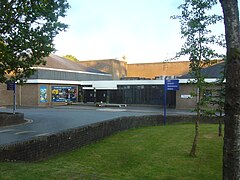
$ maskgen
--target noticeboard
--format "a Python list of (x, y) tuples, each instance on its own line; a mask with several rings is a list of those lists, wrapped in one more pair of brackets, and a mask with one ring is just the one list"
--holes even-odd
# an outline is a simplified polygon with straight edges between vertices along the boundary
[(7, 83), (7, 90), (15, 90), (15, 83), (9, 83), (11, 82)]
[(165, 80), (166, 91), (167, 90), (179, 90), (179, 80), (175, 79), (170, 79), (172, 80)]

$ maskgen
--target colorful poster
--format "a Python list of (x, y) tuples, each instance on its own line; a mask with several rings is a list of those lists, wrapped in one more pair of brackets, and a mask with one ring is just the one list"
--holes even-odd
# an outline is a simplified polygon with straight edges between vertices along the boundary
[(76, 102), (77, 92), (77, 87), (73, 86), (52, 86), (52, 101), (55, 102), (64, 102), (69, 101)]
[(47, 86), (40, 86), (40, 102), (42, 103), (46, 103), (47, 101)]

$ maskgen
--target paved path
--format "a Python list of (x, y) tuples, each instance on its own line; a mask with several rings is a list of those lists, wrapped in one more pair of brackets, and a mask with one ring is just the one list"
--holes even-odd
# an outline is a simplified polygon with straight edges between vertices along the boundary
[[(17, 142), (31, 139), (35, 137), (43, 136), (56, 133), (64, 130), (78, 127), (119, 117), (130, 116), (138, 116), (156, 114), (162, 114), (163, 110), (156, 107), (136, 107), (116, 108), (104, 107), (100, 108), (89, 106), (58, 106), (60, 107), (48, 108), (22, 108), (17, 110), (17, 112), (21, 112), (25, 114), (25, 119), (29, 119), (29, 122), (24, 124), (16, 125), (5, 127), (0, 127), (0, 145), (12, 144)], [(184, 111), (168, 110), (168, 113), (175, 114), (181, 114), (191, 113)], [(0, 108), (0, 112), (11, 112), (11, 109), (7, 108)]]

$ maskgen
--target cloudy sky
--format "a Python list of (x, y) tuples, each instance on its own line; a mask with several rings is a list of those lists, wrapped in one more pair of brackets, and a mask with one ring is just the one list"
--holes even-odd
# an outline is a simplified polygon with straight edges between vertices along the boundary
[[(183, 42), (180, 37), (180, 26), (177, 20), (170, 19), (171, 15), (181, 14), (177, 7), (184, 2), (183, 0), (68, 0), (71, 7), (68, 11), (67, 16), (62, 21), (70, 25), (66, 32), (60, 33), (55, 39), (55, 46), (57, 50), (56, 54), (62, 56), (67, 54), (71, 54), (81, 60), (106, 59), (112, 58), (121, 59), (124, 55), (129, 63), (137, 63), (158, 62), (173, 57), (180, 49)], [(221, 24), (215, 29), (217, 34), (225, 32), (223, 24)], [(213, 10), (217, 14), (222, 14), (220, 4)]]

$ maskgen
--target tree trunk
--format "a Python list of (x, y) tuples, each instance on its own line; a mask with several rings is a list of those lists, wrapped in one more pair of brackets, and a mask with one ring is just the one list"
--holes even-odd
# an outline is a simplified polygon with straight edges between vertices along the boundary
[(218, 134), (220, 138), (222, 135), (222, 117), (223, 119), (222, 111), (220, 111), (219, 122)]
[(219, 128), (218, 136), (221, 137), (222, 135), (222, 126), (221, 119), (219, 119), (219, 126), (218, 130)]
[(225, 110), (225, 116), (224, 120), (225, 124), (224, 138), (223, 157), (223, 180), (235, 180), (240, 179), (240, 48), (239, 23), (238, 0), (220, 0), (223, 9), (226, 38), (227, 50), (226, 76), (226, 85)]
[(196, 151), (198, 143), (199, 130), (200, 114), (200, 103), (201, 97), (200, 99), (201, 93), (201, 88), (197, 88), (197, 117), (195, 121), (195, 134), (192, 146), (190, 153), (191, 158), (192, 157), (196, 157)]
[(195, 122), (195, 135), (194, 139), (190, 153), (191, 158), (192, 157), (196, 157), (196, 151), (198, 143), (199, 129), (199, 124), (200, 114), (199, 111), (196, 119)]

